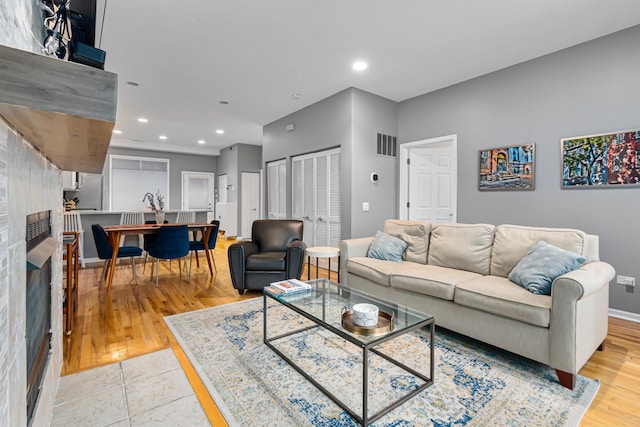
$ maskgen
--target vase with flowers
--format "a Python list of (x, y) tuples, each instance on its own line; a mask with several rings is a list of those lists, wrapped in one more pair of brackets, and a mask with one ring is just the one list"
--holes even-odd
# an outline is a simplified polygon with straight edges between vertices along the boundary
[(155, 214), (156, 222), (158, 224), (163, 224), (165, 215), (164, 206), (164, 197), (158, 189), (154, 199), (154, 195), (150, 192), (147, 192), (144, 196), (142, 201), (147, 203), (147, 208), (152, 210)]

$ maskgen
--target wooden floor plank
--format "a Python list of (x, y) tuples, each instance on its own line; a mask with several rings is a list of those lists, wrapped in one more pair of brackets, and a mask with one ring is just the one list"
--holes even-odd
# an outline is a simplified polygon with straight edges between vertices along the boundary
[[(198, 269), (194, 261), (190, 283), (180, 277), (176, 263), (161, 263), (159, 287), (155, 288), (155, 276), (150, 278), (150, 264), (142, 273), (142, 263), (137, 263), (138, 286), (134, 284), (130, 266), (123, 261), (117, 268), (111, 293), (98, 286), (102, 267), (80, 269), (79, 302), (74, 331), (64, 342), (63, 376), (167, 348), (173, 347), (213, 426), (225, 425), (223, 419), (205, 388), (164, 322), (164, 316), (240, 301), (261, 296), (261, 292), (247, 292), (242, 297), (233, 289), (228, 268), (227, 249), (232, 240), (219, 239), (214, 254), (217, 269), (211, 277), (206, 262), (201, 262)], [(639, 324), (611, 317), (604, 351), (597, 351), (581, 371), (581, 375), (600, 380), (600, 389), (582, 422), (581, 426), (640, 426), (640, 328)], [(320, 268), (320, 277), (327, 277), (327, 271)], [(306, 268), (301, 276), (306, 279)], [(311, 273), (315, 278), (315, 265)]]

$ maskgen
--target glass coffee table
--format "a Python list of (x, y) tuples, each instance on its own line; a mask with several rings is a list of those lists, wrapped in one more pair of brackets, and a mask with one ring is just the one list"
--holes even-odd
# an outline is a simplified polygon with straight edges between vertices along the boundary
[[(326, 279), (317, 279), (306, 282), (312, 285), (313, 291), (283, 296), (264, 292), (264, 319), (263, 340), (265, 344), (327, 396), (347, 412), (362, 425), (366, 426), (399, 406), (433, 384), (434, 372), (434, 338), (435, 326), (433, 316), (416, 311), (407, 307), (378, 299), (361, 291), (348, 288)], [(293, 357), (289, 357), (276, 347), (278, 341), (317, 328), (323, 328), (362, 350), (362, 414), (357, 413), (327, 388), (297, 364)], [(423, 382), (417, 385), (409, 392), (373, 414), (368, 415), (370, 352), (381, 357)], [(429, 374), (424, 374), (406, 365), (390, 355), (383, 353), (379, 347), (384, 343), (423, 327), (428, 327), (430, 336), (424, 352), (425, 360), (429, 360)], [(343, 324), (344, 312), (357, 303), (369, 303), (377, 306), (382, 314), (387, 313), (386, 328), (377, 328), (375, 335), (352, 325), (347, 321)], [(269, 300), (274, 300), (311, 321), (299, 328), (273, 336), (268, 337), (268, 304)], [(346, 315), (348, 321), (348, 311)]]

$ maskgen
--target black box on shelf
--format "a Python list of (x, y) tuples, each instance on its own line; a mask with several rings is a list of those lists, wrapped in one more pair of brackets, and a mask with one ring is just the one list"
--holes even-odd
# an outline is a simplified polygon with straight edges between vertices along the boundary
[(79, 63), (91, 66), (95, 68), (104, 69), (104, 64), (106, 56), (106, 52), (100, 49), (95, 48), (79, 41), (73, 41), (73, 54), (70, 60)]

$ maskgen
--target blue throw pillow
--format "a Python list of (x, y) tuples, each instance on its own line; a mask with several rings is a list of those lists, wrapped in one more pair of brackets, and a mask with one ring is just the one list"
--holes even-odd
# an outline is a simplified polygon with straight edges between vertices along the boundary
[(527, 256), (520, 261), (514, 268), (509, 275), (509, 280), (525, 288), (534, 294), (547, 295), (551, 295), (551, 287), (554, 280), (561, 275), (579, 268), (586, 261), (585, 257), (575, 253), (558, 248), (543, 241), (540, 241), (530, 249)]
[(403, 240), (380, 231), (377, 231), (373, 241), (368, 250), (367, 257), (398, 262), (402, 261), (402, 256), (409, 244)]

